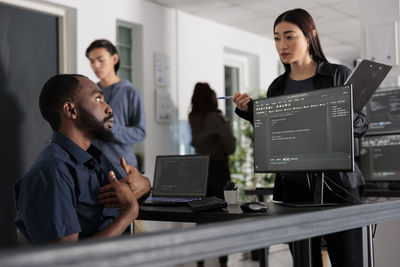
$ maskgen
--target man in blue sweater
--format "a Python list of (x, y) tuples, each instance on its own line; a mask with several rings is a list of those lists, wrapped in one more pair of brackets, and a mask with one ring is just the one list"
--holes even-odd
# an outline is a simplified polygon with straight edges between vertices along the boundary
[(115, 122), (112, 130), (115, 140), (111, 143), (106, 143), (100, 140), (94, 142), (111, 161), (122, 175), (125, 171), (121, 168), (119, 155), (125, 155), (126, 162), (138, 168), (138, 163), (133, 151), (133, 144), (141, 143), (146, 136), (144, 107), (141, 93), (127, 80), (122, 80), (116, 75), (119, 67), (119, 56), (116, 48), (112, 43), (107, 40), (102, 39), (96, 40), (90, 44), (86, 51), (86, 55), (90, 61), (90, 64), (94, 72), (101, 81), (97, 84), (103, 91), (105, 101), (110, 105), (113, 110), (115, 118)]

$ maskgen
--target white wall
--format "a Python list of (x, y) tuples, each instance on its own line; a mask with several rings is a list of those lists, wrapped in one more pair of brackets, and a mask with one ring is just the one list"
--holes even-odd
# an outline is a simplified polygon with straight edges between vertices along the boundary
[[(144, 144), (145, 158), (145, 170), (149, 178), (153, 178), (155, 156), (162, 154), (179, 154), (179, 140), (178, 113), (180, 119), (186, 120), (188, 112), (190, 100), (194, 85), (198, 81), (207, 81), (216, 89), (218, 94), (224, 94), (224, 48), (230, 48), (247, 53), (258, 56), (260, 64), (260, 74), (258, 84), (265, 90), (276, 74), (276, 55), (272, 40), (192, 16), (175, 10), (139, 0), (116, 0), (112, 1), (104, 0), (89, 1), (73, 0), (48, 0), (47, 2), (71, 8), (77, 9), (77, 72), (86, 75), (93, 80), (97, 81), (85, 56), (85, 50), (92, 41), (99, 38), (105, 38), (115, 43), (116, 39), (116, 21), (120, 20), (143, 25), (143, 73), (144, 95), (147, 130), (147, 136)], [(168, 55), (170, 60), (170, 85), (168, 90), (175, 107), (173, 123), (169, 124), (155, 123), (155, 92), (153, 66), (154, 51)]]
[[(359, 12), (362, 44), (361, 48), (361, 58), (366, 58), (366, 45), (366, 30), (368, 26), (384, 24), (390, 23), (397, 22), (397, 36), (400, 36), (400, 7), (399, 0), (382, 0), (378, 1), (374, 0), (363, 0), (360, 4), (360, 10)], [(387, 76), (400, 76), (400, 67), (395, 65)], [(397, 51), (399, 58), (400, 56), (400, 45)], [(384, 41), (382, 40), (376, 40), (379, 43)]]
[(195, 84), (200, 81), (209, 83), (212, 88), (216, 91), (217, 95), (224, 95), (225, 90), (224, 83), (224, 49), (231, 49), (255, 56), (259, 58), (259, 80), (255, 81), (258, 88), (266, 91), (269, 85), (276, 76), (277, 70), (277, 55), (274, 44), (272, 39), (264, 38), (254, 34), (243, 31), (207, 20), (182, 12), (178, 12), (178, 57), (179, 79), (178, 83), (179, 87), (179, 119), (186, 120), (189, 110), (191, 98)]
[(145, 166), (146, 174), (151, 178), (153, 177), (155, 156), (159, 154), (176, 154), (178, 150), (177, 138), (175, 138), (177, 130), (169, 124), (163, 124), (155, 123), (155, 112), (154, 105), (155, 95), (153, 69), (153, 56), (154, 52), (164, 53), (170, 55), (171, 65), (171, 74), (169, 93), (174, 100), (177, 94), (175, 74), (176, 58), (176, 12), (171, 9), (164, 8), (160, 6), (141, 1), (119, 0), (112, 1), (102, 0), (91, 1), (69, 0), (49, 0), (52, 2), (77, 9), (77, 72), (86, 75), (94, 81), (99, 81), (91, 70), (88, 60), (85, 55), (85, 51), (89, 44), (95, 39), (104, 38), (116, 43), (116, 22), (119, 20), (143, 25), (143, 82), (144, 88), (142, 88), (145, 105), (147, 136), (144, 144), (145, 158)]

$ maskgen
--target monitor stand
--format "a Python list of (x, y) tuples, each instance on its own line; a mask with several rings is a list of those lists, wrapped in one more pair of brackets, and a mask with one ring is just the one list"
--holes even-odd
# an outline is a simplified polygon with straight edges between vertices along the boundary
[(320, 192), (316, 191), (316, 188), (314, 188), (314, 202), (280, 202), (278, 203), (285, 206), (296, 207), (323, 207), (336, 206), (339, 204), (335, 203), (331, 203), (325, 202), (323, 201), (324, 197), (324, 187), (325, 181), (324, 172), (322, 172), (321, 175), (321, 190)]

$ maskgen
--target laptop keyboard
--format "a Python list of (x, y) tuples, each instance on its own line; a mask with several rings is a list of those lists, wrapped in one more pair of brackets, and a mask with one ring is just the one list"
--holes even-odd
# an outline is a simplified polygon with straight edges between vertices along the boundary
[(154, 202), (158, 201), (161, 202), (182, 202), (184, 203), (189, 202), (194, 200), (198, 200), (202, 198), (175, 198), (167, 197), (169, 198), (163, 197), (152, 197), (148, 199)]
[(207, 197), (200, 200), (195, 200), (187, 203), (190, 209), (194, 212), (216, 209), (221, 208), (225, 208), (228, 206), (226, 201), (222, 199), (213, 196), (211, 197)]

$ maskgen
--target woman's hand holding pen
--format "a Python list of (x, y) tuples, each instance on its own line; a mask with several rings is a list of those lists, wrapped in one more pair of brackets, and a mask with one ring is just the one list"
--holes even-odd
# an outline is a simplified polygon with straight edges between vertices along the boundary
[(250, 96), (247, 95), (247, 93), (239, 94), (241, 93), (234, 93), (233, 98), (232, 96), (232, 100), (236, 105), (236, 107), (240, 110), (244, 111), (248, 111), (248, 104), (250, 101), (251, 100)]

